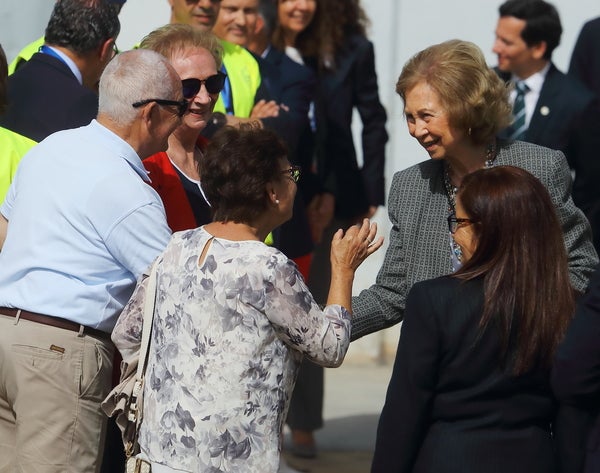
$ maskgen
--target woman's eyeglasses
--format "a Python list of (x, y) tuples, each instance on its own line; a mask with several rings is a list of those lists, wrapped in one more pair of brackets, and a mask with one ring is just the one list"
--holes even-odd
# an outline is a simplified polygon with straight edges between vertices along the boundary
[(474, 223), (472, 219), (466, 218), (458, 218), (454, 215), (449, 215), (447, 219), (448, 223), (448, 227), (451, 234), (454, 234), (457, 230), (459, 228), (465, 224), (470, 224)]
[(210, 76), (205, 79), (190, 78), (182, 80), (183, 94), (184, 98), (189, 100), (196, 96), (200, 90), (203, 83), (206, 89), (209, 94), (218, 94), (223, 88), (227, 75), (219, 71), (217, 74)]
[(131, 105), (135, 108), (138, 108), (153, 102), (158, 104), (158, 105), (170, 107), (176, 107), (176, 113), (179, 118), (183, 117), (188, 110), (189, 104), (187, 100), (176, 101), (172, 100), (160, 99), (146, 99), (134, 103)]
[(297, 183), (300, 177), (301, 173), (301, 168), (302, 167), (293, 165), (294, 166), (290, 166), (290, 168), (286, 169), (281, 172), (282, 174), (286, 174), (296, 183)]

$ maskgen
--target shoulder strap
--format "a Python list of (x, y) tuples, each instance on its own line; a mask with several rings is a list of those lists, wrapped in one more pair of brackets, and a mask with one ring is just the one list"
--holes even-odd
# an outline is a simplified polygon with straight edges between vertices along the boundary
[(157, 258), (152, 265), (146, 289), (146, 295), (144, 303), (143, 322), (141, 344), (136, 378), (140, 380), (143, 378), (147, 362), (150, 337), (152, 328), (154, 311), (156, 298), (157, 274), (157, 269), (160, 258)]

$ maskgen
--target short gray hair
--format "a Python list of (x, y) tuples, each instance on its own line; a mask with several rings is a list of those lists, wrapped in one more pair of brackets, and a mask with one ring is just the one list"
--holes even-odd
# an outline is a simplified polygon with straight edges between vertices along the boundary
[(181, 84), (177, 75), (165, 57), (153, 51), (139, 49), (121, 53), (109, 62), (100, 79), (99, 92), (99, 114), (105, 115), (119, 125), (124, 126), (131, 124), (140, 111), (134, 108), (131, 104), (146, 99), (158, 99), (181, 100)]

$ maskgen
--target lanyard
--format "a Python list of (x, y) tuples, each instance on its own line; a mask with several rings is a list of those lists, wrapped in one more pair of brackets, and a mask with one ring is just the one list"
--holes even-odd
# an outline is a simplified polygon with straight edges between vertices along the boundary
[[(221, 92), (221, 98), (222, 98), (226, 113), (229, 115), (234, 115), (233, 99), (230, 80), (229, 81), (229, 76), (226, 76), (224, 86)], [(224, 64), (222, 64), (221, 71), (227, 75), (227, 72)]]
[(39, 50), (41, 52), (48, 55), (52, 56), (56, 58), (62, 62), (68, 65), (62, 57), (55, 51), (51, 48), (46, 45), (42, 45)]

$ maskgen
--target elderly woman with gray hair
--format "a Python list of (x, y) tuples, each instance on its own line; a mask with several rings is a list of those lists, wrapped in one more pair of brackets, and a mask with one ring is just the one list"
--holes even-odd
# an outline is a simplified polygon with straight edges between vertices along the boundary
[(474, 43), (458, 40), (451, 40), (424, 49), (411, 58), (403, 68), (396, 89), (402, 99), (409, 132), (426, 151), (430, 159), (395, 174), (389, 194), (388, 209), (392, 225), (387, 253), (375, 284), (353, 299), (353, 340), (400, 322), (403, 318), (408, 291), (417, 282), (446, 274), (460, 268), (462, 261), (461, 250), (448, 231), (446, 219), (455, 214), (455, 197), (466, 175), (478, 169), (507, 165), (523, 168), (539, 179), (548, 190), (558, 215), (568, 256), (568, 264), (572, 287), (583, 293), (598, 259), (592, 243), (590, 226), (582, 211), (574, 205), (571, 195), (571, 177), (569, 167), (562, 152), (523, 142), (496, 139), (496, 134), (511, 121), (511, 113), (506, 86), (487, 65), (483, 53)]
[[(349, 345), (351, 321), (351, 292), (355, 269), (383, 244), (382, 238), (376, 239), (376, 226), (365, 219), (361, 225), (338, 231), (333, 238), (331, 255), (333, 274), (326, 306), (322, 309), (316, 304), (295, 264), (278, 250), (263, 243), (268, 233), (290, 218), (300, 169), (288, 163), (286, 147), (272, 131), (242, 127), (238, 129), (226, 127), (215, 135), (199, 165), (203, 188), (214, 212), (214, 221), (199, 228), (176, 233), (159, 259), (157, 268), (157, 294), (144, 391), (143, 418), (139, 439), (141, 457), (151, 463), (153, 472), (239, 472), (274, 473), (278, 470), (282, 429), (298, 367), (303, 356), (323, 366), (339, 366)], [(140, 344), (142, 314), (147, 279), (141, 281), (115, 327), (112, 337), (127, 364), (134, 358)]]

